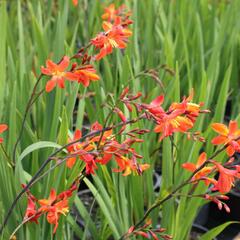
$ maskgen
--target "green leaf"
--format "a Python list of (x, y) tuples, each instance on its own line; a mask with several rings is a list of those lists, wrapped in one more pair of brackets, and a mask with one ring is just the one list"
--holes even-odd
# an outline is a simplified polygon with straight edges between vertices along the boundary
[(201, 236), (200, 240), (209, 240), (214, 238), (218, 235), (227, 227), (231, 224), (237, 223), (238, 225), (240, 222), (236, 221), (230, 221), (228, 222), (227, 222), (216, 227), (212, 229), (203, 235)]
[(62, 146), (53, 142), (47, 141), (42, 141), (32, 144), (25, 149), (21, 154), (18, 159), (18, 162), (21, 162), (23, 158), (24, 158), (29, 154), (34, 151), (38, 150), (42, 148), (61, 148)]
[(66, 109), (64, 105), (62, 115), (62, 119), (59, 133), (58, 138), (58, 142), (60, 145), (64, 145), (67, 144), (68, 140), (68, 119)]

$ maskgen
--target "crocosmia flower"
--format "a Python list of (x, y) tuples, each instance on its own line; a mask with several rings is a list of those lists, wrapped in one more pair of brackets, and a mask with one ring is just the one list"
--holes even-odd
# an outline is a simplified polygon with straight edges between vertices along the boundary
[(105, 10), (105, 12), (102, 16), (102, 19), (106, 19), (107, 21), (111, 21), (115, 19), (116, 15), (118, 14), (118, 10), (115, 8), (115, 4), (111, 4), (103, 10)]
[(237, 167), (234, 169), (228, 169), (224, 167), (220, 164), (214, 161), (211, 162), (216, 166), (216, 167), (219, 172), (219, 176), (217, 181), (214, 185), (214, 190), (218, 190), (221, 193), (225, 193), (229, 192), (234, 185), (235, 180), (240, 178), (239, 168)]
[[(96, 71), (93, 66), (89, 64), (89, 65), (82, 66), (78, 68), (74, 71), (74, 73), (77, 77), (77, 81), (80, 83), (82, 83), (85, 87), (89, 86), (90, 81), (97, 81), (101, 78), (96, 74)], [(73, 80), (75, 80), (74, 78)]]
[(46, 92), (48, 92), (52, 91), (55, 86), (58, 85), (58, 87), (63, 88), (64, 88), (64, 83), (65, 79), (70, 80), (77, 80), (78, 78), (79, 77), (75, 74), (71, 72), (66, 71), (67, 67), (68, 68), (70, 61), (69, 57), (65, 56), (64, 56), (60, 62), (61, 63), (57, 64), (48, 59), (46, 62), (46, 68), (42, 66), (41, 69), (42, 74), (46, 75), (51, 76), (51, 79), (47, 82), (46, 87)]
[(47, 213), (47, 221), (51, 224), (55, 225), (53, 232), (54, 233), (56, 232), (58, 225), (59, 220), (61, 215), (66, 215), (69, 211), (68, 202), (68, 198), (71, 197), (73, 191), (77, 189), (76, 188), (75, 186), (71, 188), (71, 189), (61, 193), (58, 196), (55, 189), (51, 189), (50, 195), (48, 199), (42, 199), (38, 200), (38, 202), (41, 206), (38, 211), (43, 213)]
[(223, 145), (228, 145), (226, 149), (228, 156), (232, 156), (235, 152), (240, 152), (240, 140), (238, 140), (236, 139), (240, 137), (240, 129), (238, 129), (238, 126), (236, 121), (230, 121), (229, 126), (228, 128), (226, 125), (219, 123), (213, 123), (211, 126), (213, 130), (219, 134), (220, 135), (212, 139), (212, 144), (216, 145), (225, 144)]
[(162, 119), (159, 119), (158, 123), (157, 121), (157, 125), (154, 129), (155, 132), (158, 133), (162, 133), (161, 138), (160, 136), (160, 141), (164, 138), (171, 135), (176, 132), (186, 132), (193, 127), (193, 123), (185, 116), (179, 116), (183, 113), (181, 111), (177, 110), (169, 114), (164, 114)]
[[(207, 156), (205, 152), (201, 153), (196, 164), (192, 163), (186, 163), (182, 164), (182, 167), (187, 170), (191, 172), (194, 172), (199, 168), (206, 162), (207, 158)], [(206, 185), (209, 185), (210, 182), (208, 181), (207, 176), (215, 167), (205, 166), (194, 175), (192, 179), (193, 181), (198, 180), (204, 179)]]
[(156, 124), (154, 131), (161, 134), (160, 141), (166, 137), (170, 136), (177, 132), (185, 133), (189, 133), (189, 130), (193, 128), (197, 118), (200, 113), (206, 113), (210, 111), (206, 110), (201, 110), (202, 103), (197, 104), (190, 102), (193, 96), (193, 92), (188, 98), (184, 97), (182, 102), (178, 103), (172, 103), (168, 110), (166, 112), (161, 106), (164, 100), (164, 96), (159, 96), (153, 100), (150, 104), (140, 104), (139, 107), (140, 110), (145, 110), (146, 116), (149, 119), (153, 119)]
[(99, 60), (105, 56), (112, 53), (113, 48), (117, 48), (122, 49), (126, 48), (126, 43), (128, 39), (132, 34), (132, 32), (128, 29), (117, 23), (112, 24), (109, 22), (104, 21), (102, 26), (105, 32), (103, 33), (99, 33), (96, 38), (92, 39), (91, 41), (92, 45), (96, 47), (96, 49), (100, 49), (100, 53), (95, 56), (96, 60)]
[(107, 20), (109, 22), (121, 21), (121, 25), (126, 26), (133, 23), (133, 21), (128, 18), (131, 16), (131, 11), (127, 11), (127, 9), (125, 5), (124, 4), (117, 8), (116, 9), (115, 4), (110, 4), (109, 6), (105, 8), (105, 12), (102, 16), (102, 19)]
[(106, 12), (102, 15), (102, 19), (107, 20), (109, 22), (115, 21), (116, 19), (117, 18), (121, 16), (123, 18), (125, 18), (131, 15), (131, 12), (126, 12), (125, 9), (126, 11), (126, 6), (124, 4), (122, 5), (118, 8), (115, 7), (115, 4), (111, 3), (113, 4), (111, 4), (103, 10)]
[(119, 168), (117, 169), (113, 169), (114, 172), (123, 172), (123, 176), (127, 176), (131, 174), (132, 172), (138, 175), (141, 175), (143, 171), (147, 170), (150, 166), (149, 164), (138, 164), (135, 159), (134, 156), (131, 159), (124, 156), (116, 156), (115, 159)]
[(171, 112), (175, 110), (183, 111), (187, 118), (194, 124), (197, 118), (201, 112), (204, 113), (206, 113), (210, 111), (206, 110), (201, 111), (201, 106), (203, 106), (203, 103), (196, 104), (191, 102), (193, 98), (194, 92), (193, 94), (193, 89), (188, 97), (184, 97), (181, 103), (175, 103), (177, 102), (172, 103), (169, 109), (170, 113)]
[(30, 222), (34, 222), (38, 224), (38, 219), (41, 215), (41, 212), (38, 212), (36, 204), (36, 199), (31, 197), (31, 195), (28, 195), (28, 201), (27, 208), (25, 213), (24, 220), (29, 219)]
[[(64, 191), (57, 195), (55, 189), (51, 189), (50, 194), (48, 199), (41, 199), (39, 200), (30, 193), (30, 190), (27, 190), (28, 202), (27, 208), (25, 214), (24, 220), (33, 222), (38, 223), (38, 218), (43, 215), (46, 214), (47, 221), (51, 224), (55, 225), (54, 228), (53, 233), (54, 235), (56, 231), (59, 223), (60, 216), (62, 215), (66, 215), (67, 214), (69, 210), (68, 203), (68, 199), (72, 196), (73, 192), (77, 189), (77, 185), (74, 183), (71, 188)], [(23, 187), (25, 187), (24, 184)], [(40, 205), (40, 207), (37, 206)]]
[(78, 4), (78, 0), (72, 0), (73, 5), (76, 7)]
[[(9, 127), (5, 124), (0, 124), (0, 134), (7, 130), (8, 128)], [(3, 141), (3, 138), (0, 138), (0, 143), (4, 142)]]

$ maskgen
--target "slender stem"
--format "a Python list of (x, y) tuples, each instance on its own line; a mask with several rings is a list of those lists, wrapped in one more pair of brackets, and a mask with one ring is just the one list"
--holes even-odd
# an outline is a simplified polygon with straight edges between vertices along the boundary
[[(69, 155), (64, 158), (63, 158), (57, 163), (53, 166), (51, 167), (45, 172), (36, 179), (35, 180), (31, 185), (31, 186), (28, 187), (30, 187), (36, 183), (37, 182), (39, 181), (47, 175), (52, 171), (63, 163), (68, 159), (72, 157), (78, 156), (78, 154), (71, 154), (73, 155)], [(84, 171), (80, 174), (84, 175), (85, 178), (85, 171)], [(90, 152), (86, 153), (87, 154)]]
[(17, 203), (23, 194), (35, 183), (36, 183), (35, 180), (39, 177), (41, 173), (48, 164), (48, 163), (52, 161), (52, 158), (62, 151), (68, 147), (89, 137), (91, 137), (106, 131), (125, 125), (134, 123), (144, 118), (145, 116), (144, 114), (140, 116), (140, 117), (129, 120), (125, 122), (121, 122), (112, 126), (107, 127), (100, 130), (95, 131), (91, 132), (76, 140), (63, 146), (51, 154), (44, 162), (32, 178), (26, 186), (21, 190), (12, 203), (5, 217), (2, 225), (0, 229), (0, 235), (2, 234), (3, 230), (7, 223)]
[[(107, 123), (111, 116), (112, 116), (114, 109), (116, 106), (117, 105), (113, 106), (111, 110), (108, 114), (105, 120), (103, 127), (104, 129), (107, 125)], [(103, 131), (100, 136), (99, 140), (97, 144), (97, 149), (98, 149), (102, 140), (104, 133)]]
[(13, 167), (14, 165), (11, 160), (4, 147), (3, 144), (0, 144), (2, 151), (4, 154), (10, 167)]
[(37, 213), (35, 214), (30, 217), (23, 220), (14, 230), (11, 235), (9, 239), (12, 240), (10, 239), (14, 239), (14, 236), (19, 229), (26, 223), (37, 215)]
[(32, 93), (28, 101), (24, 114), (23, 120), (22, 122), (20, 131), (17, 139), (13, 149), (13, 163), (15, 167), (16, 159), (16, 153), (17, 147), (21, 139), (23, 132), (24, 128), (27, 118), (28, 113), (32, 105), (36, 100), (42, 93), (37, 95), (37, 98), (34, 99), (34, 97), (36, 93), (37, 87), (43, 75), (44, 74), (40, 74), (33, 88), (33, 89)]

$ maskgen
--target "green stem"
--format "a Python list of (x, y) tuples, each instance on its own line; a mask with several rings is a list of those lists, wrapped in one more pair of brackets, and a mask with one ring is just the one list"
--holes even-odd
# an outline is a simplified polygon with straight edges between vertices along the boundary
[(5, 156), (10, 167), (14, 167), (14, 165), (7, 153), (3, 145), (4, 144), (0, 144), (2, 151)]
[(34, 97), (36, 93), (37, 87), (40, 82), (41, 78), (42, 78), (43, 74), (40, 74), (33, 88), (33, 90), (30, 97), (25, 110), (23, 120), (21, 125), (20, 132), (13, 149), (13, 164), (15, 168), (16, 160), (16, 153), (17, 147), (21, 139), (24, 129), (24, 128), (27, 118), (28, 113), (31, 108), (32, 105), (42, 93), (42, 91), (38, 94), (36, 98), (34, 100)]

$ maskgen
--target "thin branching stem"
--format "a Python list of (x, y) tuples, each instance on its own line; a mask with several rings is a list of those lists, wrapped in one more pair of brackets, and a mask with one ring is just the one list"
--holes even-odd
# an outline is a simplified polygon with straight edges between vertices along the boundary
[(39, 95), (38, 93), (36, 98), (33, 97), (35, 97), (38, 85), (39, 84), (41, 79), (43, 76), (43, 74), (40, 74), (33, 88), (33, 90), (27, 104), (24, 114), (20, 130), (18, 137), (15, 144), (14, 143), (13, 154), (13, 158), (12, 156), (13, 162), (14, 167), (16, 163), (16, 153), (17, 147), (21, 139), (24, 129), (24, 128), (27, 118), (28, 113), (31, 108), (32, 105), (43, 92), (42, 90)]

